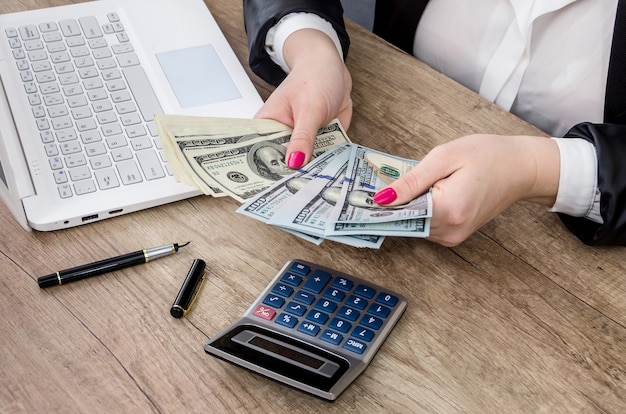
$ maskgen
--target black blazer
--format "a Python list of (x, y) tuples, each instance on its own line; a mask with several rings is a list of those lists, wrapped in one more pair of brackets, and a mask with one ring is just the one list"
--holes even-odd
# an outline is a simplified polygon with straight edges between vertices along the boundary
[[(626, 67), (626, 5), (618, 8), (610, 64), (605, 106), (605, 124), (582, 123), (573, 127), (564, 137), (585, 139), (595, 145), (598, 157), (598, 185), (601, 192), (601, 205), (600, 210), (604, 223), (599, 224), (584, 218), (559, 214), (563, 224), (587, 245), (626, 245), (626, 79), (623, 74)], [(248, 37), (250, 67), (256, 74), (273, 85), (278, 85), (287, 75), (267, 55), (264, 44), (268, 30), (287, 14), (294, 12), (308, 12), (317, 14), (331, 23), (338, 35), (346, 58), (350, 43), (343, 19), (343, 9), (339, 0), (243, 0), (245, 26)], [(374, 21), (374, 32), (407, 52), (411, 53), (416, 27), (428, 0), (388, 0), (376, 2), (376, 15)], [(619, 0), (620, 7), (625, 1)]]

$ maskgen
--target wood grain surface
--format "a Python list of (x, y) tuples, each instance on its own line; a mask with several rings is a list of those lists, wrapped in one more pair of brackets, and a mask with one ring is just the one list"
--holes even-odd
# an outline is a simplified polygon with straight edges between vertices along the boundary
[[(331, 242), (316, 246), (236, 213), (237, 201), (203, 196), (71, 229), (53, 232), (25, 232), (1, 205), (0, 214), (0, 413), (457, 413), (622, 413), (626, 408), (626, 269), (624, 248), (584, 247), (547, 209), (526, 203), (517, 203), (456, 248), (446, 248), (421, 239), (388, 238), (380, 250), (362, 250)], [(405, 294), (409, 301), (408, 309), (367, 370), (333, 403), (325, 402), (209, 356), (203, 350), (204, 343), (241, 316), (284, 263), (293, 258), (309, 260), (359, 276)], [(354, 118), (348, 133), (352, 141), (404, 157), (419, 159), (437, 144), (471, 133), (544, 134), (391, 46), (352, 22), (347, 23), (353, 41), (348, 61), (354, 78)], [(36, 277), (61, 269), (152, 246), (190, 240), (191, 244), (174, 256), (60, 287), (39, 289)], [(207, 0), (208, 5), (264, 99), (273, 89), (249, 71), (240, 0)], [(170, 317), (169, 309), (194, 258), (207, 261), (208, 278), (191, 312), (181, 320)], [(0, 12), (5, 13), (72, 3), (66, 0), (2, 0)]]

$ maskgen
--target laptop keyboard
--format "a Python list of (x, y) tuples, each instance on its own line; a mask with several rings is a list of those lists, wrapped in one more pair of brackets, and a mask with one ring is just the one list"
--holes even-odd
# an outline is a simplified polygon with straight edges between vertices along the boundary
[(162, 111), (118, 14), (109, 12), (100, 22), (94, 16), (9, 28), (5, 31), (31, 107), (34, 122), (38, 129), (41, 141), (49, 158), (50, 173), (55, 180), (61, 199), (162, 178), (171, 176), (152, 116)]

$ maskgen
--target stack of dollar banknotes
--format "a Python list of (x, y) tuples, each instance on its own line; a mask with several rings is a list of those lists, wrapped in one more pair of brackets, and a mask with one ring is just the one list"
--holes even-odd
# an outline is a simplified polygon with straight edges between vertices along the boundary
[(325, 239), (357, 247), (380, 248), (385, 236), (428, 237), (432, 211), (432, 200), (430, 191), (404, 205), (390, 207), (376, 204), (372, 198), (375, 193), (411, 169), (418, 161), (400, 158), (352, 143), (337, 119), (317, 132), (312, 161), (298, 170), (286, 168), (285, 153), (293, 130), (283, 124), (273, 120), (200, 117), (173, 115), (157, 115), (155, 119), (164, 151), (173, 174), (178, 181), (197, 188), (206, 194), (216, 197), (229, 196), (242, 203), (237, 212), (281, 229), (318, 245)]

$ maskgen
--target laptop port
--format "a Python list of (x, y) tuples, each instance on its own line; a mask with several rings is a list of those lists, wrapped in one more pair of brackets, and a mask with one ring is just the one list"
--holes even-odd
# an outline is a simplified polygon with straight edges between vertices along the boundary
[(91, 215), (82, 217), (82, 220), (83, 222), (96, 219), (99, 217), (98, 214), (95, 214)]

